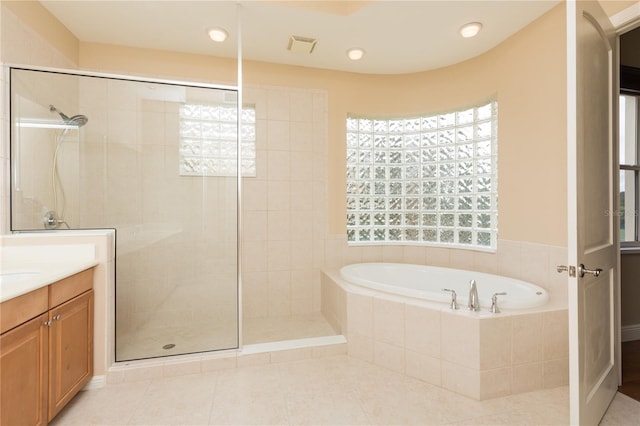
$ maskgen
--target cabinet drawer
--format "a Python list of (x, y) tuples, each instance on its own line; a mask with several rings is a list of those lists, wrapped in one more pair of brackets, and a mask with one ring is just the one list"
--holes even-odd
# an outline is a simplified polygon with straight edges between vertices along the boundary
[(57, 306), (92, 288), (93, 286), (93, 268), (90, 268), (54, 283), (49, 286), (49, 309)]
[(6, 301), (0, 304), (0, 334), (5, 332), (43, 313), (48, 310), (48, 287), (41, 288)]

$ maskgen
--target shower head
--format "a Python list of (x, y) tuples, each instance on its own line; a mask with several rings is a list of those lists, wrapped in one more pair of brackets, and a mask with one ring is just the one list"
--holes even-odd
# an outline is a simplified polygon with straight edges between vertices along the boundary
[(84, 115), (76, 115), (69, 117), (60, 111), (55, 107), (53, 105), (49, 105), (50, 112), (57, 112), (60, 116), (65, 124), (80, 127), (84, 126), (88, 121), (88, 118)]

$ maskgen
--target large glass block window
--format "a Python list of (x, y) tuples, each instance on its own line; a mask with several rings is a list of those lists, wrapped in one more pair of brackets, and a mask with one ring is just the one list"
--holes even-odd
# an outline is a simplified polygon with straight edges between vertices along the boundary
[(348, 116), (347, 121), (347, 235), (350, 244), (415, 244), (495, 249), (497, 241), (497, 101), (475, 107), (443, 114), (406, 118), (385, 119)]
[[(180, 145), (180, 158), (179, 169), (180, 175), (191, 176), (235, 176), (237, 172), (237, 129), (236, 106), (227, 104), (182, 104), (179, 109), (180, 123), (179, 133)], [(256, 133), (256, 116), (254, 107), (245, 106), (242, 110), (242, 127), (241, 142), (242, 164), (241, 169), (243, 177), (256, 177), (256, 151), (255, 147)]]

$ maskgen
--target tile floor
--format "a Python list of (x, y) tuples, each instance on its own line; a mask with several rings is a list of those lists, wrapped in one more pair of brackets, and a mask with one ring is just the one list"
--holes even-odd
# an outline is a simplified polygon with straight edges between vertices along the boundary
[[(431, 424), (456, 425), (568, 425), (568, 388), (564, 387), (478, 402), (402, 375), (344, 355), (335, 356), (224, 370), (215, 372), (129, 383), (107, 385), (103, 388), (81, 392), (53, 421), (52, 426), (77, 425), (359, 425), (420, 425)], [(618, 393), (603, 421), (603, 425), (637, 425), (640, 421), (640, 403)]]

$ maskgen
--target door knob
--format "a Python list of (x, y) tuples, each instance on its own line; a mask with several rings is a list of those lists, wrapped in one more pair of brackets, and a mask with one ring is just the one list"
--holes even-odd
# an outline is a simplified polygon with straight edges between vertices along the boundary
[(585, 274), (590, 274), (596, 277), (597, 279), (603, 270), (601, 268), (591, 269), (586, 268), (582, 263), (578, 267), (578, 273), (580, 277), (584, 277)]

